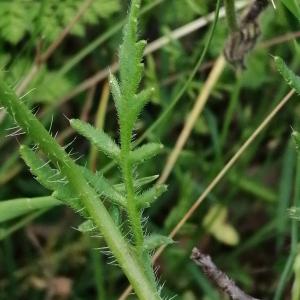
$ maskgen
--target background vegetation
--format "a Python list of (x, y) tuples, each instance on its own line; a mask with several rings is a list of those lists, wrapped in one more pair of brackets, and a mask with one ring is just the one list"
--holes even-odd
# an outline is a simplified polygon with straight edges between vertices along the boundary
[[(299, 96), (294, 95), (273, 120), (236, 162), (233, 167), (212, 191), (174, 237), (175, 243), (167, 247), (157, 262), (160, 281), (165, 283), (163, 296), (187, 300), (224, 298), (190, 259), (191, 249), (196, 246), (213, 257), (214, 261), (248, 293), (262, 299), (300, 299), (298, 237), (297, 222), (289, 218), (288, 208), (298, 203), (300, 164), (291, 132), (300, 128), (299, 120), (300, 114)], [(9, 83), (32, 109), (61, 144), (66, 145), (72, 141), (73, 157), (93, 170), (102, 170), (113, 183), (120, 183), (120, 172), (105, 156), (100, 154), (83, 138), (74, 133), (67, 119), (76, 117), (94, 124), (118, 140), (118, 126), (115, 108), (109, 93), (107, 69), (115, 70), (122, 29), (128, 7), (128, 1), (113, 0), (77, 1), (35, 1), (13, 0), (0, 2), (0, 51), (1, 79)], [(19, 157), (19, 144), (26, 142), (26, 137), (13, 129), (12, 121), (1, 109), (0, 120), (0, 197), (2, 201), (18, 198), (36, 199), (35, 205), (11, 210), (0, 209), (0, 276), (0, 299), (118, 299), (128, 283), (120, 269), (110, 264), (112, 260), (103, 253), (104, 241), (99, 237), (77, 230), (82, 221), (79, 216), (49, 199), (49, 192), (35, 181)], [(280, 56), (295, 73), (299, 70), (300, 62), (299, 27), (300, 9), (297, 1), (276, 1), (276, 11), (270, 4), (259, 19), (261, 34), (256, 48), (247, 56), (246, 69), (238, 73), (228, 64), (220, 67), (207, 101), (192, 127), (178, 158), (167, 179), (168, 191), (147, 210), (147, 227), (155, 232), (168, 235), (227, 162), (290, 89), (277, 70), (272, 56)], [(200, 55), (210, 39), (216, 1), (186, 0), (144, 1), (139, 34), (148, 41), (143, 87), (155, 87), (154, 97), (140, 116), (136, 130), (136, 139), (145, 138), (150, 142), (162, 142), (165, 146), (162, 154), (139, 168), (139, 178), (164, 173), (165, 167), (185, 124), (191, 120), (193, 111), (222, 52), (229, 33), (222, 11), (203, 62), (182, 96), (177, 97), (192, 73)], [(174, 36), (174, 30), (201, 19), (197, 30)], [(147, 131), (168, 110), (173, 101), (177, 101), (172, 110), (152, 131)], [(68, 34), (54, 47), (60, 34), (74, 23)], [(237, 7), (248, 5), (252, 1), (236, 2)], [(239, 10), (237, 14), (240, 18), (244, 14)]]

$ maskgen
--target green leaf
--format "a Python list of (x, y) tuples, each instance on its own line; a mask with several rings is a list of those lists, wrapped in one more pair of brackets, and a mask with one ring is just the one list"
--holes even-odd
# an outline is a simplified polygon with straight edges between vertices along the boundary
[(89, 183), (99, 195), (104, 196), (111, 200), (114, 203), (123, 207), (126, 207), (126, 200), (122, 194), (110, 184), (108, 180), (106, 180), (102, 174), (98, 173), (94, 174), (93, 172), (88, 169), (84, 167), (81, 168), (84, 176)]
[(13, 219), (32, 212), (36, 210), (53, 208), (51, 207), (62, 205), (62, 202), (58, 200), (51, 196), (47, 196), (43, 197), (27, 198), (22, 198), (0, 201), (0, 223)]
[[(140, 188), (148, 184), (153, 182), (154, 181), (159, 178), (159, 175), (152, 175), (154, 176), (150, 176), (141, 178), (134, 180), (134, 188), (137, 190), (142, 189)], [(122, 193), (125, 193), (125, 187), (124, 183), (122, 183), (114, 185), (114, 188), (118, 191)]]
[(174, 243), (174, 242), (171, 237), (161, 235), (159, 234), (153, 234), (145, 238), (144, 243), (144, 249), (148, 251), (154, 250), (162, 245), (168, 245)]
[(34, 88), (34, 92), (31, 95), (31, 101), (34, 102), (52, 103), (56, 101), (72, 89), (72, 85), (69, 79), (65, 76), (61, 75), (57, 72), (48, 71), (44, 66), (39, 73), (39, 76), (34, 80), (30, 86), (30, 88)]
[(150, 206), (154, 201), (158, 199), (158, 197), (162, 195), (163, 193), (167, 191), (167, 185), (156, 185), (142, 193), (138, 198), (139, 205), (141, 208), (145, 208), (150, 207)]
[(128, 102), (131, 108), (131, 115), (130, 120), (133, 124), (131, 125), (133, 126), (142, 110), (146, 104), (150, 101), (151, 97), (152, 96), (154, 92), (154, 88), (149, 88), (142, 91), (138, 94), (133, 96), (132, 98), (133, 100)]
[(74, 210), (79, 211), (83, 208), (78, 198), (74, 194), (67, 181), (61, 174), (59, 170), (50, 168), (48, 164), (38, 157), (38, 155), (32, 150), (26, 146), (22, 145), (20, 149), (20, 153), (22, 158), (30, 169), (31, 173), (36, 176), (36, 180), (42, 185), (46, 188), (54, 192), (53, 196), (59, 200), (65, 203), (74, 209)]
[(70, 122), (71, 126), (80, 134), (85, 137), (101, 151), (107, 155), (108, 156), (118, 161), (119, 159), (120, 150), (116, 143), (114, 142), (110, 136), (105, 133), (101, 129), (97, 129), (91, 125), (87, 123), (77, 119), (71, 119)]
[(289, 69), (285, 63), (280, 57), (276, 56), (277, 57), (274, 57), (275, 64), (277, 69), (288, 84), (289, 86), (290, 84), (291, 88), (295, 89), (298, 94), (300, 94), (300, 77), (295, 74), (294, 72)]
[(85, 221), (78, 226), (78, 231), (83, 232), (81, 233), (85, 233), (90, 232), (95, 230), (96, 228), (92, 221), (91, 220), (87, 220)]
[(300, 20), (300, 4), (298, 0), (281, 0), (281, 1), (290, 11), (294, 16)]
[(153, 157), (160, 153), (163, 148), (163, 146), (162, 144), (154, 143), (148, 143), (136, 149), (130, 153), (131, 162), (135, 164), (144, 162), (144, 161)]
[(30, 23), (27, 16), (28, 12), (26, 9), (26, 4), (19, 1), (10, 1), (0, 1), (0, 34), (3, 40), (13, 44), (16, 44), (21, 41), (21, 40), (29, 29), (29, 25)]
[(146, 43), (145, 41), (141, 41), (137, 42), (137, 19), (140, 5), (140, 1), (135, 1), (132, 5), (126, 26), (124, 27), (123, 38), (123, 42), (120, 47), (120, 51), (119, 55), (120, 59), (120, 71), (121, 85), (122, 95), (126, 100), (131, 99), (136, 92), (142, 76), (143, 67), (143, 63), (140, 63), (143, 55), (143, 51)]
[(117, 109), (119, 116), (121, 113), (121, 96), (120, 87), (118, 82), (116, 78), (113, 74), (110, 74), (110, 81), (109, 79), (112, 94), (113, 96), (114, 102)]
[(36, 176), (37, 181), (46, 188), (53, 191), (57, 190), (63, 187), (67, 182), (63, 177), (58, 170), (53, 169), (49, 167), (48, 163), (39, 158), (39, 156), (32, 150), (28, 147), (23, 144), (20, 148), (20, 153), (22, 158), (26, 164), (30, 169), (31, 173)]

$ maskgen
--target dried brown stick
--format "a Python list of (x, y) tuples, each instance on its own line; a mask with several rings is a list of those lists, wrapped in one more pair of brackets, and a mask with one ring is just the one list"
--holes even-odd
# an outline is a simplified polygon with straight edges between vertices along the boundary
[(200, 250), (196, 248), (193, 248), (191, 258), (198, 266), (200, 266), (203, 272), (220, 290), (226, 294), (233, 300), (259, 300), (248, 295), (237, 286), (233, 280), (228, 277), (228, 275), (221, 271), (214, 263), (209, 255), (206, 255), (200, 252)]

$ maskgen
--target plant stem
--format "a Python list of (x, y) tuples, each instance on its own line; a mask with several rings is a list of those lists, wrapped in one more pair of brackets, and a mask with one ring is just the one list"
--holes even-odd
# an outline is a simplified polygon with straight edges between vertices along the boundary
[(141, 221), (141, 215), (138, 208), (136, 204), (135, 194), (133, 182), (133, 172), (132, 165), (130, 160), (131, 142), (131, 133), (128, 135), (125, 129), (123, 131), (121, 126), (121, 165), (127, 196), (127, 200), (128, 216), (134, 236), (135, 240), (135, 244), (137, 252), (140, 256), (142, 253), (142, 248), (144, 239)]
[(237, 31), (238, 27), (236, 17), (235, 11), (235, 7), (234, 0), (224, 0), (225, 9), (226, 13), (226, 17), (228, 25), (230, 31), (233, 32)]
[(0, 102), (23, 130), (38, 144), (40, 148), (48, 157), (53, 164), (58, 166), (63, 174), (68, 180), (72, 188), (79, 198), (86, 212), (91, 218), (102, 234), (108, 246), (116, 258), (120, 266), (133, 286), (138, 297), (142, 300), (161, 300), (154, 284), (149, 279), (144, 269), (139, 260), (132, 251), (112, 219), (103, 203), (99, 199), (97, 193), (90, 187), (88, 183), (82, 175), (80, 169), (75, 163), (59, 145), (27, 107), (2, 80), (0, 83)]

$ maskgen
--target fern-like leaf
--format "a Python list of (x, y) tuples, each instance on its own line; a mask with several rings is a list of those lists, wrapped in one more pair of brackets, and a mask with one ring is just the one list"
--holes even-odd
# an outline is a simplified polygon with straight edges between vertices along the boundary
[[(21, 1), (17, 1), (14, 0), (10, 1), (0, 1), (0, 34), (2, 39), (12, 44), (17, 44), (23, 38), (25, 34), (30, 28), (30, 20), (28, 17), (28, 5)], [(33, 4), (34, 7), (36, 4)]]

